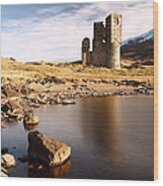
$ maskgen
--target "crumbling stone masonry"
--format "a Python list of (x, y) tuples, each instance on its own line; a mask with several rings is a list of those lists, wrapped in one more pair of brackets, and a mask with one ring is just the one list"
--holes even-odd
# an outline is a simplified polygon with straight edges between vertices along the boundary
[(90, 65), (99, 66), (117, 69), (120, 69), (120, 45), (122, 38), (122, 15), (120, 14), (110, 14), (106, 19), (105, 25), (101, 22), (95, 22), (94, 25), (94, 34), (92, 46), (93, 50), (94, 51), (90, 51), (90, 42), (89, 38), (84, 38), (82, 42), (82, 64), (85, 65)]

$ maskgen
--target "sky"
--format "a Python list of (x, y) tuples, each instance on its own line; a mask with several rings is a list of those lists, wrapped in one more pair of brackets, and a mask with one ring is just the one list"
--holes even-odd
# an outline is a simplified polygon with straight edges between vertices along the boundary
[(107, 16), (112, 13), (120, 13), (123, 17), (123, 27), (122, 36), (123, 40), (139, 35), (153, 29), (153, 0), (139, 1), (107, 2), (85, 3), (57, 4), (38, 4), (16, 5), (1, 5), (1, 56), (8, 57), (13, 57), (21, 61), (38, 61), (42, 60), (62, 62), (80, 60), (81, 58), (81, 42), (84, 37), (89, 37), (92, 41), (93, 33), (93, 23), (97, 21), (104, 21)]

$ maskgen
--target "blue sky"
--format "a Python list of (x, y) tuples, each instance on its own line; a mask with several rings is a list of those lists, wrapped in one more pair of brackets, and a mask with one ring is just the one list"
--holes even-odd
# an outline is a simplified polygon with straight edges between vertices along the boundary
[(1, 39), (2, 41), (1, 56), (12, 56), (17, 59), (23, 61), (34, 61), (38, 60), (59, 61), (71, 61), (81, 59), (81, 42), (84, 37), (90, 37), (92, 40), (93, 32), (93, 23), (96, 21), (105, 21), (105, 17), (111, 13), (121, 13), (123, 16), (123, 40), (143, 33), (153, 28), (153, 0), (145, 0), (147, 1), (125, 2), (107, 2), (85, 3), (59, 4), (13, 5), (2, 5), (1, 9), (2, 21), (1, 26), (2, 30)]

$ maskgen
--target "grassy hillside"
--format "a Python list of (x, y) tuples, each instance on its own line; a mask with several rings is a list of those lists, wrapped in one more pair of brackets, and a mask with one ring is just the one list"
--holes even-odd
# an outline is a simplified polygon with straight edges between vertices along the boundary
[[(153, 75), (154, 71), (153, 66), (142, 66), (138, 68), (123, 68), (120, 70), (114, 70), (106, 68), (100, 67), (83, 67), (81, 64), (77, 63), (56, 63), (41, 61), (43, 62), (23, 63), (18, 61), (14, 61), (10, 59), (1, 57), (1, 62), (2, 72), (2, 76), (6, 79), (10, 78), (11, 79), (18, 83), (22, 83), (28, 79), (39, 79), (43, 77), (54, 76), (57, 78), (69, 80), (67, 79), (75, 79), (80, 80), (84, 79), (101, 80), (120, 80), (127, 79), (144, 81), (148, 81), (152, 83), (153, 83)], [(122, 61), (123, 66), (127, 67), (132, 62), (128, 61)]]

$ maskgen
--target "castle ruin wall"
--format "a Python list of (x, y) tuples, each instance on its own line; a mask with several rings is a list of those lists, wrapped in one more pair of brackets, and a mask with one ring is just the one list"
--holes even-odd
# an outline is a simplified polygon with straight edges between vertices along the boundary
[(106, 18), (105, 23), (105, 27), (103, 23), (104, 22), (95, 22), (94, 25), (94, 30), (93, 45), (93, 49), (91, 53), (90, 48), (90, 42), (89, 38), (84, 38), (84, 39), (82, 43), (82, 64), (85, 65), (103, 66), (104, 67), (119, 69), (120, 67), (120, 45), (122, 38), (122, 15), (120, 14), (111, 14)]

